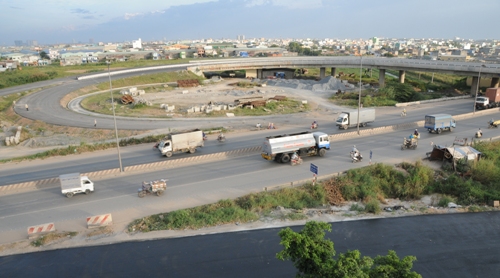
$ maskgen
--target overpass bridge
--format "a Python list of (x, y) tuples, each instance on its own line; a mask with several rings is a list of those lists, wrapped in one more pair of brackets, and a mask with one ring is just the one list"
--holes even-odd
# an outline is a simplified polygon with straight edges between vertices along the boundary
[(331, 68), (331, 74), (333, 77), (336, 73), (336, 68), (375, 68), (380, 71), (379, 80), (380, 87), (385, 85), (385, 70), (399, 70), (399, 81), (404, 84), (405, 74), (406, 71), (415, 71), (436, 72), (473, 77), (471, 89), (471, 93), (475, 94), (479, 78), (483, 77), (492, 78), (491, 87), (499, 87), (500, 69), (500, 64), (490, 64), (463, 62), (437, 61), (420, 60), (412, 59), (369, 57), (331, 57), (327, 56), (315, 57), (302, 56), (300, 57), (247, 58), (194, 61), (190, 61), (188, 69), (195, 72), (208, 71), (246, 70), (249, 76), (263, 79), (267, 77), (264, 71), (269, 70), (278, 71), (293, 68), (320, 68), (320, 77), (325, 78), (326, 68)]

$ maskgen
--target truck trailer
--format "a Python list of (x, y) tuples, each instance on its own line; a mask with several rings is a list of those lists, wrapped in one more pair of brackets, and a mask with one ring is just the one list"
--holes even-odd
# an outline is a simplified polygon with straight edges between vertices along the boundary
[[(350, 127), (356, 127), (358, 122), (358, 110), (353, 110), (351, 111), (342, 112), (339, 116), (336, 121), (336, 125), (340, 128), (346, 129)], [(375, 118), (375, 109), (369, 108), (360, 109), (359, 118), (359, 126), (364, 127), (369, 123), (374, 122)]]
[(169, 134), (160, 141), (158, 145), (158, 149), (163, 156), (170, 157), (175, 153), (180, 152), (184, 152), (195, 153), (197, 148), (204, 146), (203, 136), (203, 132), (198, 129), (179, 133), (173, 133)]
[(433, 133), (442, 134), (440, 133), (444, 130), (454, 131), (453, 130), (456, 126), (456, 122), (451, 115), (447, 114), (436, 114), (432, 115), (426, 115), (425, 118), (424, 129), (428, 129), (429, 133)]
[(81, 193), (89, 194), (94, 191), (94, 185), (92, 181), (86, 176), (81, 176), (80, 173), (73, 173), (69, 174), (60, 175), (59, 177), (61, 188), (61, 192), (69, 198), (71, 198), (74, 194)]
[(282, 163), (289, 163), (291, 155), (295, 152), (301, 156), (312, 156), (317, 155), (323, 157), (330, 148), (330, 144), (328, 134), (321, 132), (301, 132), (303, 133), (289, 134), (266, 137), (266, 138), (262, 146), (262, 151), (261, 156), (267, 160), (273, 160)]
[(477, 97), (475, 104), (476, 105), (476, 109), (487, 109), (496, 107), (500, 107), (500, 88), (488, 88), (485, 93), (484, 96), (481, 96)]

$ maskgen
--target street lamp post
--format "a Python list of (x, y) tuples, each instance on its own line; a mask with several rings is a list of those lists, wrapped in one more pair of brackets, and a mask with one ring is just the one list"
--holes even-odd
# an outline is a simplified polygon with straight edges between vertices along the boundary
[(474, 103), (474, 107), (473, 114), (475, 114), (476, 109), (476, 105), (477, 99), (480, 83), (481, 71), (483, 67), (486, 67), (483, 63), (479, 69), (478, 79), (477, 82), (476, 93)]
[(115, 111), (115, 107), (113, 95), (112, 91), (112, 87), (110, 71), (110, 63), (111, 62), (107, 61), (108, 68), (108, 72), (110, 88), (111, 99), (112, 109), (113, 113), (114, 125), (116, 140), (118, 155), (120, 172), (123, 172), (122, 162), (121, 157), (119, 144), (119, 140), (118, 135), (116, 118)]
[(359, 118), (360, 120), (360, 115), (361, 99), (362, 75), (362, 56), (360, 56), (360, 76), (359, 89), (358, 102), (358, 106), (357, 123), (357, 132), (359, 136), (360, 134), (360, 128), (359, 130), (360, 125)]

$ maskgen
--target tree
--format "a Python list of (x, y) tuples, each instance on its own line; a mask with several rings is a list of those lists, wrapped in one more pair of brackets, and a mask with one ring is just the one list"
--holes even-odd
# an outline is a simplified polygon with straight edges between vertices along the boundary
[(45, 59), (50, 60), (50, 59), (49, 55), (44, 51), (41, 51), (39, 54), (41, 58), (41, 59)]
[(414, 256), (407, 256), (400, 260), (395, 251), (390, 250), (387, 256), (378, 256), (374, 259), (367, 257), (362, 257), (358, 250), (349, 251), (344, 254), (339, 254), (335, 260), (334, 242), (324, 238), (326, 231), (331, 232), (331, 225), (328, 223), (311, 221), (307, 222), (303, 230), (299, 232), (295, 232), (289, 228), (282, 229), (279, 233), (281, 240), (280, 244), (285, 248), (275, 256), (281, 260), (288, 260), (292, 261), (298, 272), (296, 276), (305, 278), (314, 277), (327, 277), (331, 278), (342, 277), (361, 277), (359, 278), (380, 277), (417, 278), (422, 276), (411, 270), (416, 259)]

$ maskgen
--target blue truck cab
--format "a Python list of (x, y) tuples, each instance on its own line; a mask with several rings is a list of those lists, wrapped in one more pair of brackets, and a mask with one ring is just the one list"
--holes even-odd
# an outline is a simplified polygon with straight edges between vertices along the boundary
[(440, 134), (444, 130), (449, 130), (451, 133), (456, 126), (456, 122), (451, 115), (447, 114), (435, 114), (433, 115), (426, 115), (425, 117), (425, 121), (424, 128), (426, 128), (429, 132), (430, 133), (435, 133)]

